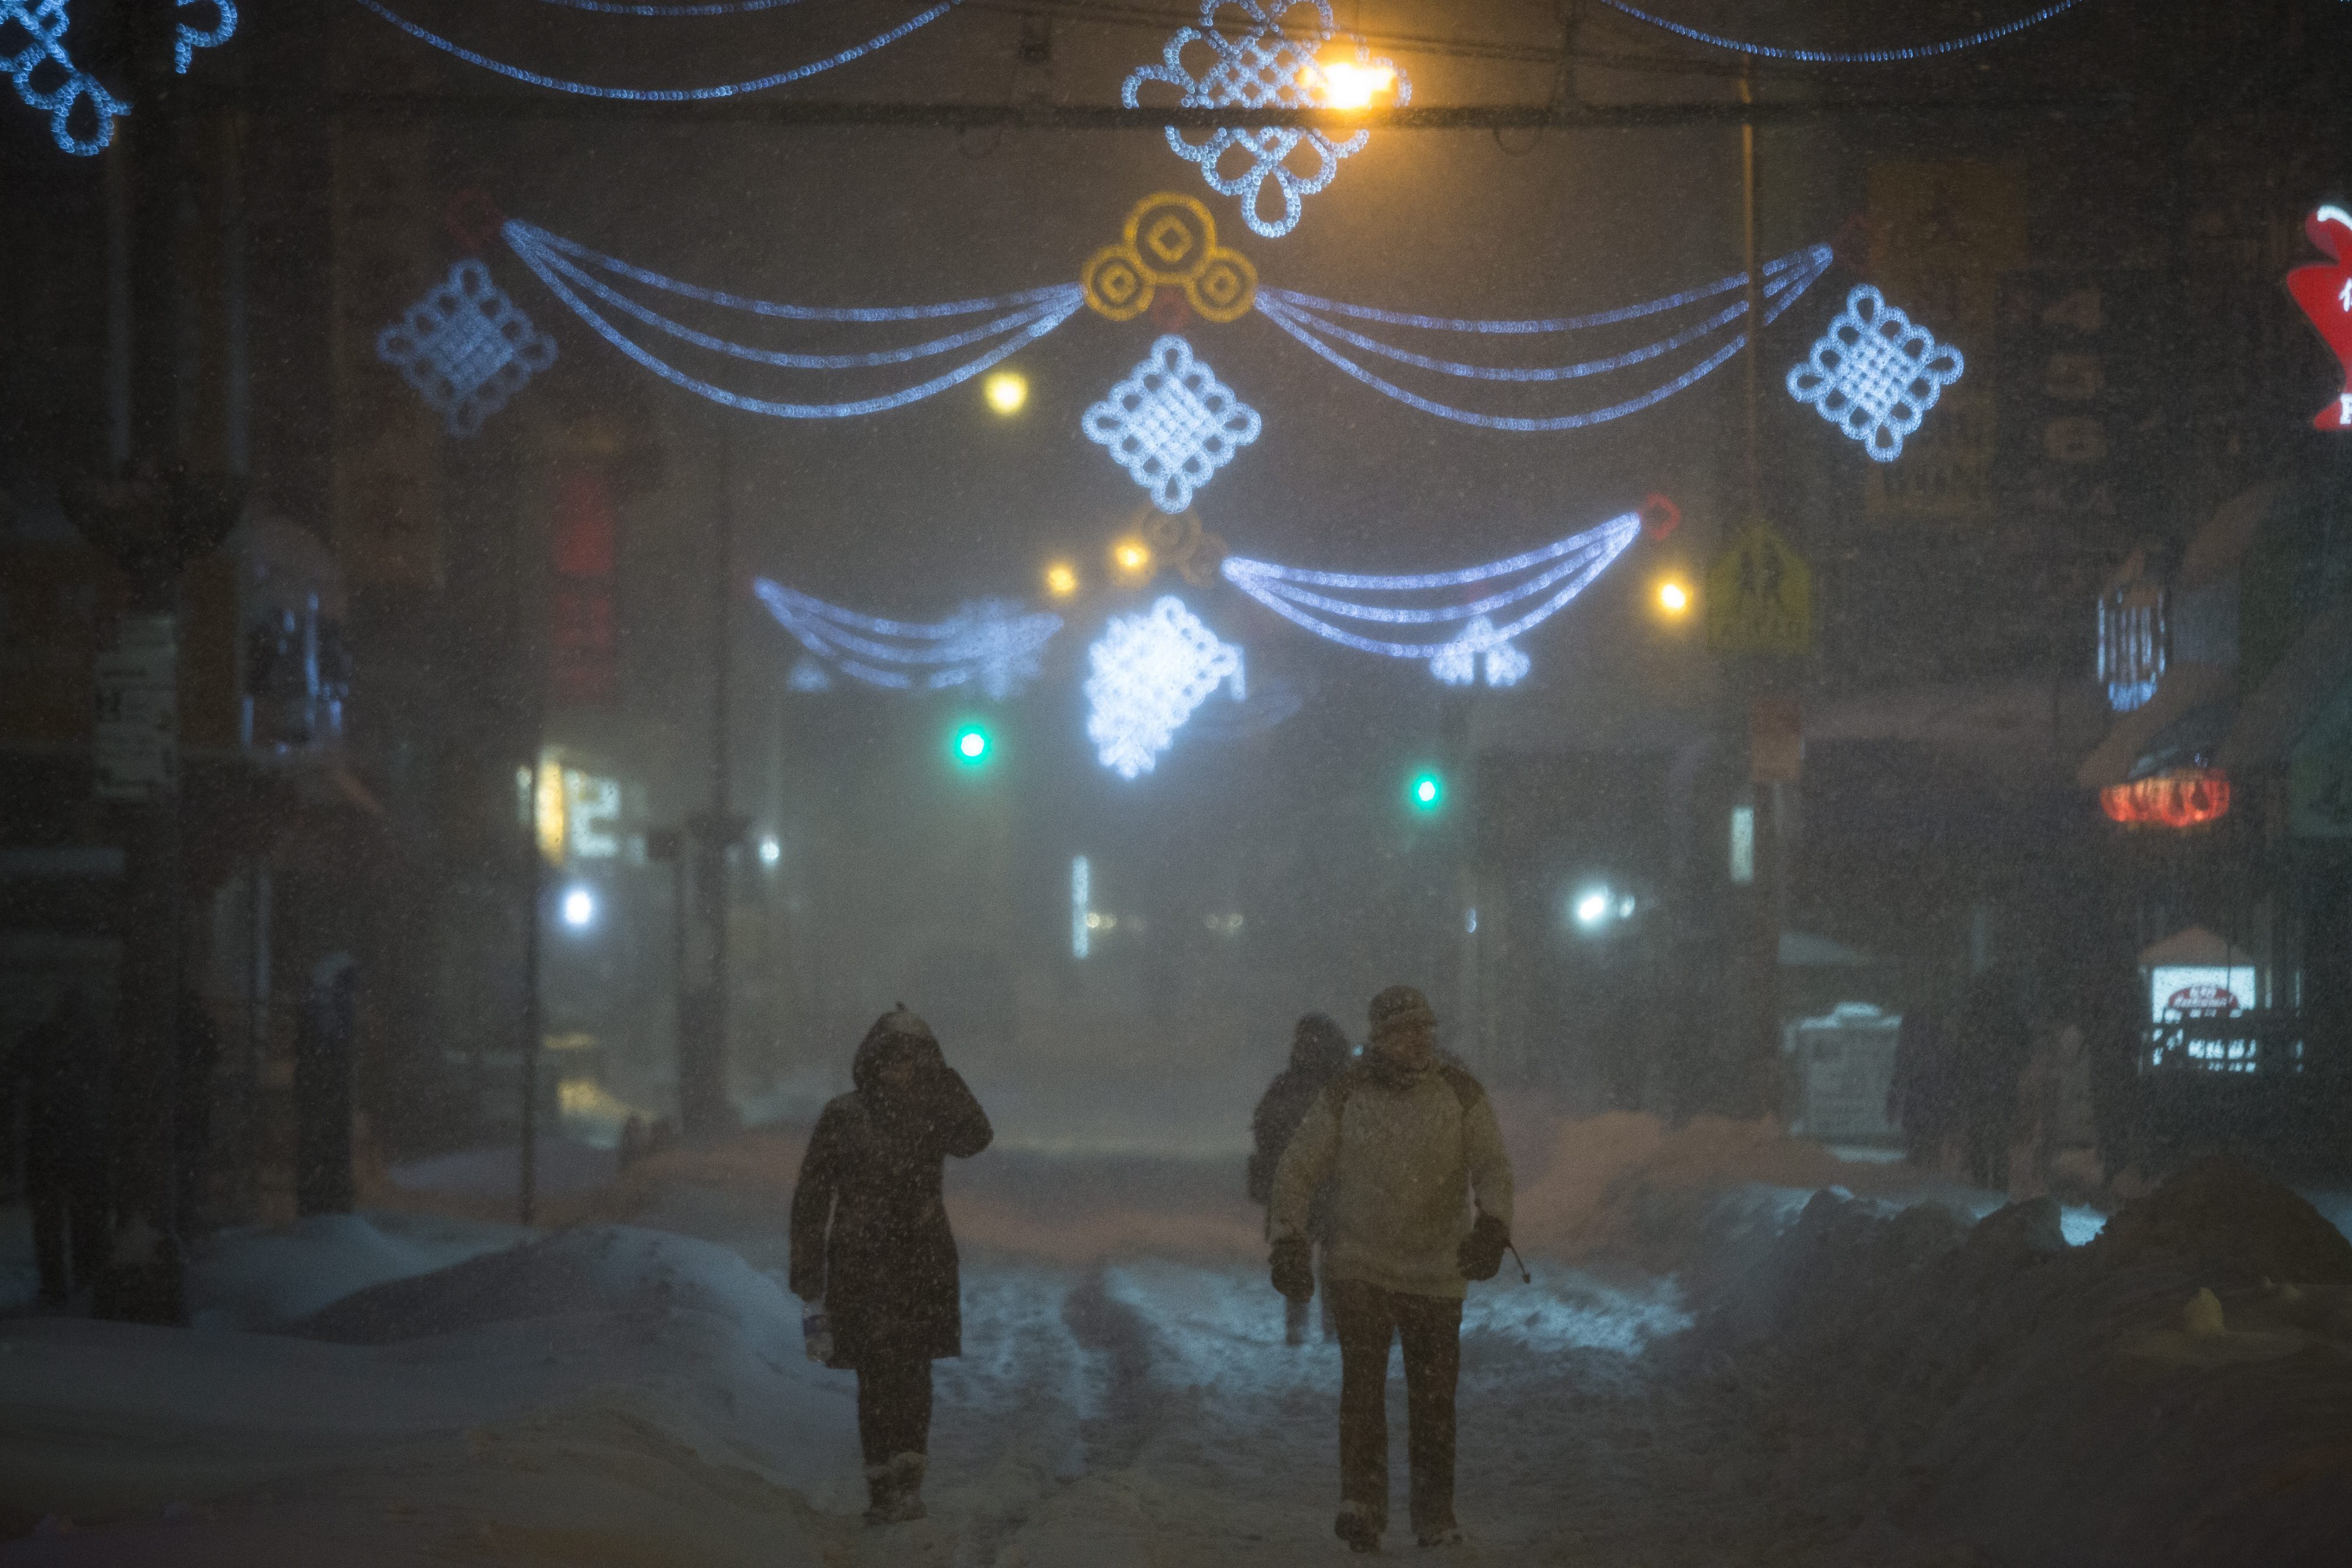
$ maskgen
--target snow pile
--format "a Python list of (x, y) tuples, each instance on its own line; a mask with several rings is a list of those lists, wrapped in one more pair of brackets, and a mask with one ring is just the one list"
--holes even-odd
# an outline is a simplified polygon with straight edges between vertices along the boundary
[(304, 1317), (347, 1295), (394, 1280), (417, 1276), (508, 1245), (530, 1233), (518, 1227), (494, 1226), (397, 1214), (350, 1214), (310, 1217), (286, 1228), (241, 1228), (225, 1231), (201, 1243), (187, 1270), (192, 1324), (197, 1328), (268, 1330)]
[(1813, 1188), (1837, 1184), (1914, 1178), (1904, 1167), (1857, 1166), (1843, 1162), (1818, 1144), (1789, 1137), (1768, 1120), (1749, 1122), (1703, 1114), (1675, 1128), (1647, 1113), (1614, 1112), (1578, 1120), (1536, 1119), (1507, 1111), (1506, 1131), (1518, 1179), (1514, 1233), (1520, 1247), (1565, 1260), (1610, 1254), (1667, 1267), (1685, 1258), (1716, 1218), (1727, 1188), (1776, 1188), (1779, 1196), (1749, 1191), (1750, 1218), (1774, 1231)]
[[(2317, 1561), (2352, 1533), (2342, 1410), (2352, 1406), (2352, 1270), (2315, 1229), (2326, 1223), (2291, 1193), (2245, 1170), (2200, 1166), (2119, 1214), (2099, 1244), (2068, 1247), (2056, 1206), (2045, 1199), (2011, 1206), (1966, 1228), (1937, 1206), (1902, 1211), (1822, 1192), (1757, 1267), (1695, 1284), (1702, 1322), (1677, 1355), (1732, 1420), (1768, 1434), (1768, 1480), (1810, 1500), (1837, 1530), (1957, 1539), (2013, 1568), (2105, 1563), (2277, 1564)], [(2292, 1282), (2264, 1271), (2285, 1260), (2316, 1267)]]

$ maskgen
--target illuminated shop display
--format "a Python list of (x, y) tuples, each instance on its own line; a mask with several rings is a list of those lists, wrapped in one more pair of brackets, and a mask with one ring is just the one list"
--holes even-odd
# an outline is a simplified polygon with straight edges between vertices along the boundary
[[(26, 107), (49, 115), (52, 139), (61, 151), (77, 155), (91, 156), (111, 144), (115, 119), (131, 111), (131, 107), (75, 65), (65, 44), (72, 22), (68, 0), (0, 0), (0, 44), (16, 41), (18, 47), (0, 56), (0, 71), (8, 75)], [(239, 16), (232, 0), (177, 0), (179, 11), (211, 16), (211, 26), (199, 26), (184, 17), (178, 22), (174, 44), (176, 72), (184, 75), (190, 69), (195, 50), (223, 45), (236, 34)], [(89, 118), (89, 134), (77, 134), (70, 124), (77, 110), (86, 108)]]
[(2132, 712), (2153, 699), (2168, 664), (2165, 591), (2139, 570), (2131, 570), (2123, 580), (2109, 586), (2099, 599), (2097, 631), (2097, 674), (2105, 688), (2113, 712)]
[(2313, 418), (2315, 428), (2340, 432), (2352, 431), (2352, 213), (2336, 205), (2318, 207), (2306, 220), (2305, 231), (2312, 244), (2331, 258), (2330, 264), (2297, 267), (2288, 274), (2288, 289), (2337, 359), (2344, 378), (2342, 392)]
[[(1466, 685), (1480, 672), (1490, 686), (1514, 685), (1528, 670), (1528, 660), (1511, 642), (1570, 603), (1641, 536), (1643, 516), (1630, 512), (1537, 550), (1481, 566), (1444, 573), (1385, 576), (1315, 571), (1236, 557), (1227, 557), (1221, 569), (1228, 580), (1280, 615), (1327, 639), (1366, 653), (1429, 662), (1433, 676), (1449, 685)], [(1426, 628), (1429, 634), (1406, 642), (1350, 629), (1350, 624), (1370, 629)]]
[(447, 278), (409, 308), (399, 324), (384, 329), (376, 340), (379, 357), (394, 366), (445, 419), (450, 434), (472, 435), (535, 374), (553, 365), (557, 346), (494, 284), (482, 262), (470, 259), (456, 264)]
[[(1605, 423), (1653, 406), (1700, 380), (1738, 352), (1747, 341), (1745, 298), (1723, 298), (1744, 291), (1748, 279), (1743, 272), (1704, 287), (1628, 307), (1558, 319), (1475, 319), (1433, 317), (1339, 302), (1281, 288), (1260, 288), (1257, 310), (1303, 345), (1360, 382), (1420, 411), (1474, 426), (1512, 432), (1563, 431)], [(1349, 350), (1458, 381), (1490, 385), (1572, 382), (1626, 371), (1651, 379), (1642, 391), (1596, 407), (1558, 413), (1522, 415), (1473, 410), (1412, 392), (1370, 369)], [(1453, 341), (1583, 333), (1652, 318), (1665, 330), (1654, 340), (1568, 362), (1533, 367), (1471, 363), (1414, 351), (1346, 325), (1349, 320), (1443, 335)], [(1764, 265), (1765, 321), (1774, 320), (1825, 271), (1832, 257), (1828, 246), (1817, 246)], [(1694, 362), (1678, 358), (1690, 350), (1704, 350)]]
[[(1334, 46), (1340, 37), (1328, 0), (1202, 0), (1199, 21), (1171, 34), (1160, 64), (1138, 68), (1123, 83), (1122, 102), (1134, 109), (1150, 84), (1174, 88), (1183, 108), (1360, 109), (1381, 95), (1401, 107), (1411, 100), (1411, 82), (1391, 59), (1373, 57), (1361, 38), (1349, 36), (1349, 46)], [(1185, 129), (1171, 126), (1164, 132), (1171, 151), (1199, 166), (1211, 189), (1240, 200), (1244, 219), (1255, 232), (1270, 238), (1288, 234), (1300, 219), (1303, 199), (1328, 187), (1344, 160), (1368, 145), (1367, 130), (1338, 141), (1322, 130), (1290, 127), (1215, 128), (1196, 140)], [(1269, 213), (1268, 183), (1280, 212)], [(1293, 28), (1310, 11), (1313, 23)]]
[(2100, 793), (2101, 809), (2110, 820), (2128, 827), (2157, 826), (2182, 830), (2208, 825), (2228, 815), (2232, 792), (2227, 773), (2217, 768), (2189, 767), (2168, 769), (2147, 778), (2103, 788)]
[[(464, 62), (531, 86), (585, 97), (642, 102), (690, 102), (713, 100), (766, 91), (855, 62), (898, 41), (953, 9), (962, 0), (941, 0), (875, 37), (828, 57), (782, 71), (734, 82), (677, 89), (647, 89), (605, 86), (557, 78), (490, 57), (405, 18), (376, 0), (356, 2), (416, 40)], [(667, 11), (637, 14), (678, 15)]]
[(1245, 697), (1243, 650), (1221, 641), (1177, 598), (1166, 595), (1146, 612), (1113, 617), (1089, 652), (1091, 674), (1083, 687), (1090, 707), (1087, 735), (1097, 746), (1100, 763), (1129, 779), (1154, 768), (1158, 755), (1171, 746), (1175, 732), (1222, 683), (1236, 702)]
[(1244, 446), (1255, 442), (1263, 428), (1262, 416), (1223, 384), (1183, 339), (1171, 335), (1158, 339), (1145, 361), (1083, 415), (1082, 429), (1089, 439), (1103, 445), (1164, 513), (1181, 513), (1191, 505), (1193, 495)]
[(1813, 404), (1820, 414), (1862, 445), (1874, 461), (1893, 462), (1900, 455), (1905, 437), (1916, 431), (1947, 386), (1959, 380), (1966, 368), (1962, 354), (1885, 301), (1879, 290), (1865, 284), (1851, 291), (1844, 308), (1815, 343), (1807, 361), (1790, 370), (1786, 382), (1792, 398)]
[(1610, 7), (1632, 18), (1701, 44), (1760, 57), (1799, 63), (1841, 65), (1898, 63), (1946, 56), (2006, 39), (2074, 9), (2082, 0), (2056, 0), (2018, 18), (1949, 39), (1863, 50), (1823, 50), (1776, 46), (1706, 32), (1643, 10), (1622, 0), (1602, 0)]
[(864, 683), (887, 688), (939, 690), (975, 684), (992, 700), (1003, 701), (1018, 695), (1039, 674), (1043, 650), (1064, 623), (1057, 615), (1028, 612), (1017, 601), (992, 599), (967, 602), (947, 620), (931, 623), (910, 623), (869, 616), (836, 606), (762, 578), (752, 588), (776, 621), (807, 649), (808, 656), (789, 679), (794, 691), (823, 691), (831, 685), (828, 666)]

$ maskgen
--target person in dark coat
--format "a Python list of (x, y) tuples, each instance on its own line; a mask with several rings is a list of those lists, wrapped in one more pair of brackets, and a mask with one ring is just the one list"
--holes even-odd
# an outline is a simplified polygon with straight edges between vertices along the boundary
[(1976, 976), (1964, 996), (1955, 1030), (1954, 1075), (1962, 1118), (1969, 1179), (1979, 1186), (2006, 1193), (2009, 1186), (2010, 1146), (2019, 1117), (2021, 1086), (2032, 1045), (2029, 1023), (2017, 1002), (2013, 979), (1997, 968)]
[(89, 1286), (104, 1265), (110, 1250), (106, 1105), (110, 1065), (106, 1036), (79, 987), (68, 987), (50, 1017), (26, 1032), (17, 1043), (0, 1087), (0, 1106), (16, 1092), (24, 1093), (26, 1112), (26, 1193), (33, 1224), (40, 1301), (47, 1307), (63, 1307), (75, 1286)]
[(919, 1518), (932, 1397), (931, 1361), (961, 1354), (958, 1253), (942, 1204), (942, 1159), (976, 1155), (992, 1141), (991, 1124), (961, 1076), (948, 1066), (929, 1026), (902, 1006), (878, 1019), (858, 1048), (853, 1064), (854, 1091), (827, 1103), (807, 1145), (792, 1206), (790, 1286), (812, 1309), (809, 1352), (830, 1365), (856, 1372), (858, 1424), (869, 1491), (868, 1523), (879, 1524)]
[[(1342, 1028), (1326, 1014), (1309, 1013), (1297, 1020), (1287, 1066), (1272, 1081), (1253, 1114), (1254, 1149), (1248, 1164), (1248, 1195), (1263, 1207), (1272, 1204), (1275, 1173), (1294, 1134), (1322, 1090), (1346, 1067), (1354, 1051)], [(1307, 1226), (1309, 1239), (1318, 1249), (1327, 1249), (1331, 1230), (1332, 1182), (1327, 1179), (1315, 1194)], [(1291, 1344), (1304, 1343), (1311, 1299), (1286, 1299), (1286, 1339)], [(1332, 1335), (1328, 1292), (1318, 1291), (1323, 1301), (1323, 1335), (1328, 1341)]]
[(1900, 1022), (1894, 1068), (1886, 1103), (1888, 1117), (1901, 1128), (1907, 1159), (1921, 1171), (1946, 1171), (1948, 1149), (1962, 1124), (1947, 1020), (1927, 1008), (1906, 1009)]

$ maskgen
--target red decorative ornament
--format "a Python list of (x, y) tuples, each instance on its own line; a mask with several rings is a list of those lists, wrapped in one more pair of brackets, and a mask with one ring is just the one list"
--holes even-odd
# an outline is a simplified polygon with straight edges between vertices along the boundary
[(1644, 530), (1653, 538), (1662, 539), (1670, 536), (1676, 530), (1682, 519), (1680, 509), (1673, 500), (1662, 493), (1653, 492), (1645, 497), (1639, 509)]
[(2226, 773), (2211, 767), (2173, 768), (2149, 777), (2104, 788), (2100, 793), (2101, 809), (2109, 819), (2126, 827), (2155, 826), (2186, 830), (2207, 825), (2227, 815), (2231, 806), (2231, 788)]
[(2332, 265), (2309, 265), (2294, 269), (2287, 277), (2287, 288), (2339, 361), (2345, 375), (2344, 390), (2312, 421), (2317, 429), (2340, 432), (2352, 431), (2352, 212), (2331, 204), (2318, 209), (2306, 219), (2305, 231), (2312, 244), (2330, 257)]

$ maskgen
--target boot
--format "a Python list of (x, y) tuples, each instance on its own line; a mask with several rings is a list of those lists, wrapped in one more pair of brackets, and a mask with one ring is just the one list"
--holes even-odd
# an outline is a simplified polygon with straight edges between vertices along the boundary
[(894, 1456), (887, 1468), (893, 1490), (889, 1516), (892, 1522), (915, 1521), (927, 1517), (920, 1493), (927, 1465), (926, 1455), (908, 1451)]
[(865, 1471), (869, 1495), (869, 1505), (863, 1517), (867, 1526), (877, 1526), (892, 1522), (898, 1500), (898, 1488), (893, 1469), (889, 1464), (866, 1466)]
[(1336, 1536), (1349, 1543), (1351, 1552), (1358, 1553), (1378, 1552), (1382, 1521), (1375, 1518), (1370, 1509), (1361, 1502), (1349, 1501), (1342, 1504), (1335, 1519), (1334, 1531)]

